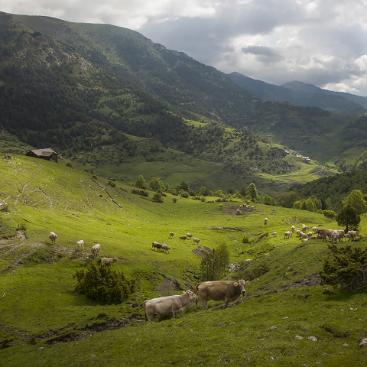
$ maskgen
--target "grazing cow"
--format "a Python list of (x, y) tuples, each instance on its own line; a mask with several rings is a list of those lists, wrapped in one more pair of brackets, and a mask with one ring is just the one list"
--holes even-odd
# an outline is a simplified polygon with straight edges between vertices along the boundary
[(144, 302), (145, 316), (146, 320), (150, 321), (156, 319), (160, 320), (171, 317), (175, 317), (178, 312), (183, 312), (188, 306), (196, 301), (197, 296), (190, 290), (188, 290), (181, 295), (175, 295), (151, 299)]
[(76, 243), (79, 250), (84, 250), (85, 241), (83, 240), (78, 240)]
[(178, 238), (182, 240), (186, 240), (189, 238), (185, 235), (183, 235)]
[(93, 258), (96, 258), (99, 254), (101, 246), (98, 242), (97, 244), (93, 245), (91, 249), (91, 254)]
[(271, 233), (272, 238), (273, 237), (276, 237), (277, 235), (277, 231), (276, 233), (275, 231)]
[(284, 234), (284, 239), (290, 239), (292, 236), (292, 232), (290, 231), (285, 231)]
[(169, 235), (169, 239), (170, 239), (174, 238), (175, 234), (174, 232), (170, 232)]
[(186, 237), (191, 238), (192, 236), (192, 234), (190, 233), (186, 233)]
[(208, 300), (215, 300), (217, 301), (222, 300), (225, 302), (225, 306), (241, 297), (242, 299), (245, 292), (245, 281), (241, 279), (237, 281), (210, 281), (204, 282), (198, 285), (197, 290), (198, 300), (206, 309)]
[(309, 238), (307, 234), (301, 231), (299, 233), (299, 237), (302, 239), (308, 239)]
[(312, 231), (315, 235), (318, 231), (318, 227), (317, 226), (313, 226), (312, 229)]
[(163, 252), (168, 253), (170, 248), (169, 247), (167, 244), (161, 244), (161, 248)]
[(269, 220), (268, 218), (264, 218), (264, 225), (267, 225)]
[(169, 246), (166, 244), (162, 244), (156, 241), (155, 240), (152, 244), (152, 249), (155, 250), (160, 250), (167, 253), (169, 252)]
[(329, 238), (330, 234), (333, 231), (329, 229), (318, 229), (317, 232), (317, 238), (319, 239), (323, 239), (321, 240), (325, 241)]
[(51, 240), (52, 244), (55, 244), (56, 240), (57, 240), (58, 236), (55, 232), (50, 232), (49, 235), (49, 239)]
[(160, 250), (162, 248), (162, 244), (156, 241), (152, 242), (152, 249), (155, 250)]
[(337, 240), (341, 241), (344, 238), (345, 234), (344, 230), (332, 230), (329, 235), (331, 242), (336, 243), (339, 241)]
[(307, 226), (304, 224), (302, 224), (302, 231), (305, 232), (308, 230), (308, 226)]
[(199, 244), (201, 240), (198, 238), (193, 238), (193, 242), (197, 245), (199, 245)]
[(351, 231), (348, 231), (347, 235), (348, 235), (347, 237), (351, 240), (356, 240), (359, 236), (359, 235), (358, 231), (353, 230), (349, 230)]
[(292, 233), (294, 233), (296, 231), (296, 227), (293, 225), (292, 224), (291, 229)]
[(112, 265), (115, 260), (114, 258), (102, 257), (100, 261), (101, 265), (108, 266)]

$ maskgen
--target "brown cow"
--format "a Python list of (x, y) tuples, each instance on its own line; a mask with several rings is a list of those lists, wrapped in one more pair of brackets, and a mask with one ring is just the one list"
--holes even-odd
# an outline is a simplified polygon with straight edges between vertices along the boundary
[(155, 298), (144, 302), (145, 318), (150, 321), (156, 319), (160, 320), (171, 317), (175, 317), (178, 312), (183, 312), (188, 306), (196, 301), (197, 296), (190, 290), (188, 290), (181, 295), (175, 295), (163, 297)]
[(199, 302), (206, 308), (208, 300), (217, 300), (215, 301), (224, 300), (226, 307), (230, 301), (231, 302), (237, 300), (240, 296), (242, 299), (245, 292), (245, 280), (240, 280), (236, 281), (209, 281), (201, 283), (197, 288), (197, 293)]

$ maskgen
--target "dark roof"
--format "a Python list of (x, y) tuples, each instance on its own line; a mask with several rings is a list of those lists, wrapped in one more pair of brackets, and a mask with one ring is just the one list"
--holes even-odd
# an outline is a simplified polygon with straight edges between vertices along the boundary
[(51, 148), (42, 148), (44, 149), (39, 149), (31, 150), (30, 153), (31, 151), (34, 155), (42, 157), (49, 157), (55, 154), (57, 155), (57, 153)]

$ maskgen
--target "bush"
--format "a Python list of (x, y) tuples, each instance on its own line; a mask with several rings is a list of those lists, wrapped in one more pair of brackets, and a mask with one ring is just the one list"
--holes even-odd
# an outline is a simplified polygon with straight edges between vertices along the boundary
[(350, 245), (339, 247), (333, 244), (328, 246), (331, 253), (324, 263), (323, 268), (320, 274), (322, 282), (322, 284), (331, 285), (335, 288), (338, 288), (342, 290), (353, 291), (367, 291), (367, 249), (353, 248)]
[(326, 217), (330, 219), (335, 219), (337, 214), (336, 213), (335, 211), (331, 210), (322, 210), (322, 214)]
[(106, 304), (113, 304), (120, 303), (128, 299), (129, 295), (134, 291), (134, 283), (126, 279), (122, 272), (115, 271), (109, 266), (99, 264), (93, 261), (84, 269), (77, 271), (74, 276), (77, 282), (75, 289), (77, 292), (84, 295), (90, 299)]
[(155, 202), (159, 203), (163, 203), (163, 198), (161, 194), (159, 193), (155, 193), (153, 196), (152, 201)]
[(134, 194), (146, 197), (149, 197), (149, 193), (141, 189), (132, 189), (131, 193), (132, 192)]
[(173, 199), (172, 197), (172, 202), (175, 203), (177, 203), (177, 199), (178, 200), (175, 196)]
[(180, 196), (184, 198), (188, 198), (189, 197), (189, 193), (185, 191), (181, 191), (180, 194)]
[(211, 253), (204, 257), (202, 259), (200, 267), (200, 278), (204, 281), (221, 279), (226, 272), (228, 267), (229, 261), (229, 254), (227, 246), (223, 244), (214, 249), (213, 249)]
[(241, 276), (242, 278), (250, 281), (260, 277), (261, 276), (265, 274), (270, 270), (268, 266), (265, 264), (258, 264), (254, 266), (251, 266), (247, 268), (241, 272)]

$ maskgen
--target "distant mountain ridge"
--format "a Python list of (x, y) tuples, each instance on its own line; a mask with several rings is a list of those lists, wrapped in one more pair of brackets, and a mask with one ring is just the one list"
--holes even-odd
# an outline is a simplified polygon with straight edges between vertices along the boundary
[(288, 82), (280, 86), (253, 79), (239, 73), (235, 72), (228, 75), (233, 81), (247, 92), (250, 93), (263, 101), (284, 102), (297, 106), (310, 107), (315, 107), (327, 110), (332, 112), (350, 114), (361, 113), (367, 109), (367, 97), (363, 97), (347, 93), (336, 92), (320, 88), (316, 86), (297, 81)]
[[(0, 126), (24, 142), (36, 146), (53, 146), (73, 154), (88, 150), (96, 152), (98, 159), (119, 160), (139, 154), (146, 157), (153, 152), (167, 147), (215, 161), (222, 160), (234, 171), (253, 169), (288, 170), (287, 164), (275, 167), (282, 160), (272, 161), (254, 134), (265, 136), (268, 141), (283, 144), (319, 160), (333, 159), (344, 151), (356, 147), (352, 140), (345, 140), (342, 134), (345, 128), (350, 137), (363, 136), (364, 119), (358, 118), (365, 111), (354, 102), (338, 96), (338, 106), (346, 105), (344, 113), (353, 110), (356, 115), (348, 117), (315, 107), (305, 107), (271, 101), (262, 101), (259, 95), (277, 95), (280, 89), (285, 97), (296, 93), (285, 87), (272, 86), (246, 77), (240, 77), (253, 85), (252, 91), (246, 90), (230, 76), (195, 60), (182, 52), (173, 51), (153, 42), (135, 31), (110, 25), (73, 23), (47, 17), (14, 15), (0, 12)], [(358, 150), (366, 149), (367, 141), (359, 139)], [(146, 139), (143, 143), (140, 139), (129, 139), (128, 134)], [(235, 127), (239, 133), (229, 133), (227, 127)], [(187, 124), (189, 120), (200, 124)], [(248, 143), (241, 145), (241, 138)], [(335, 102), (336, 97), (328, 96)]]

